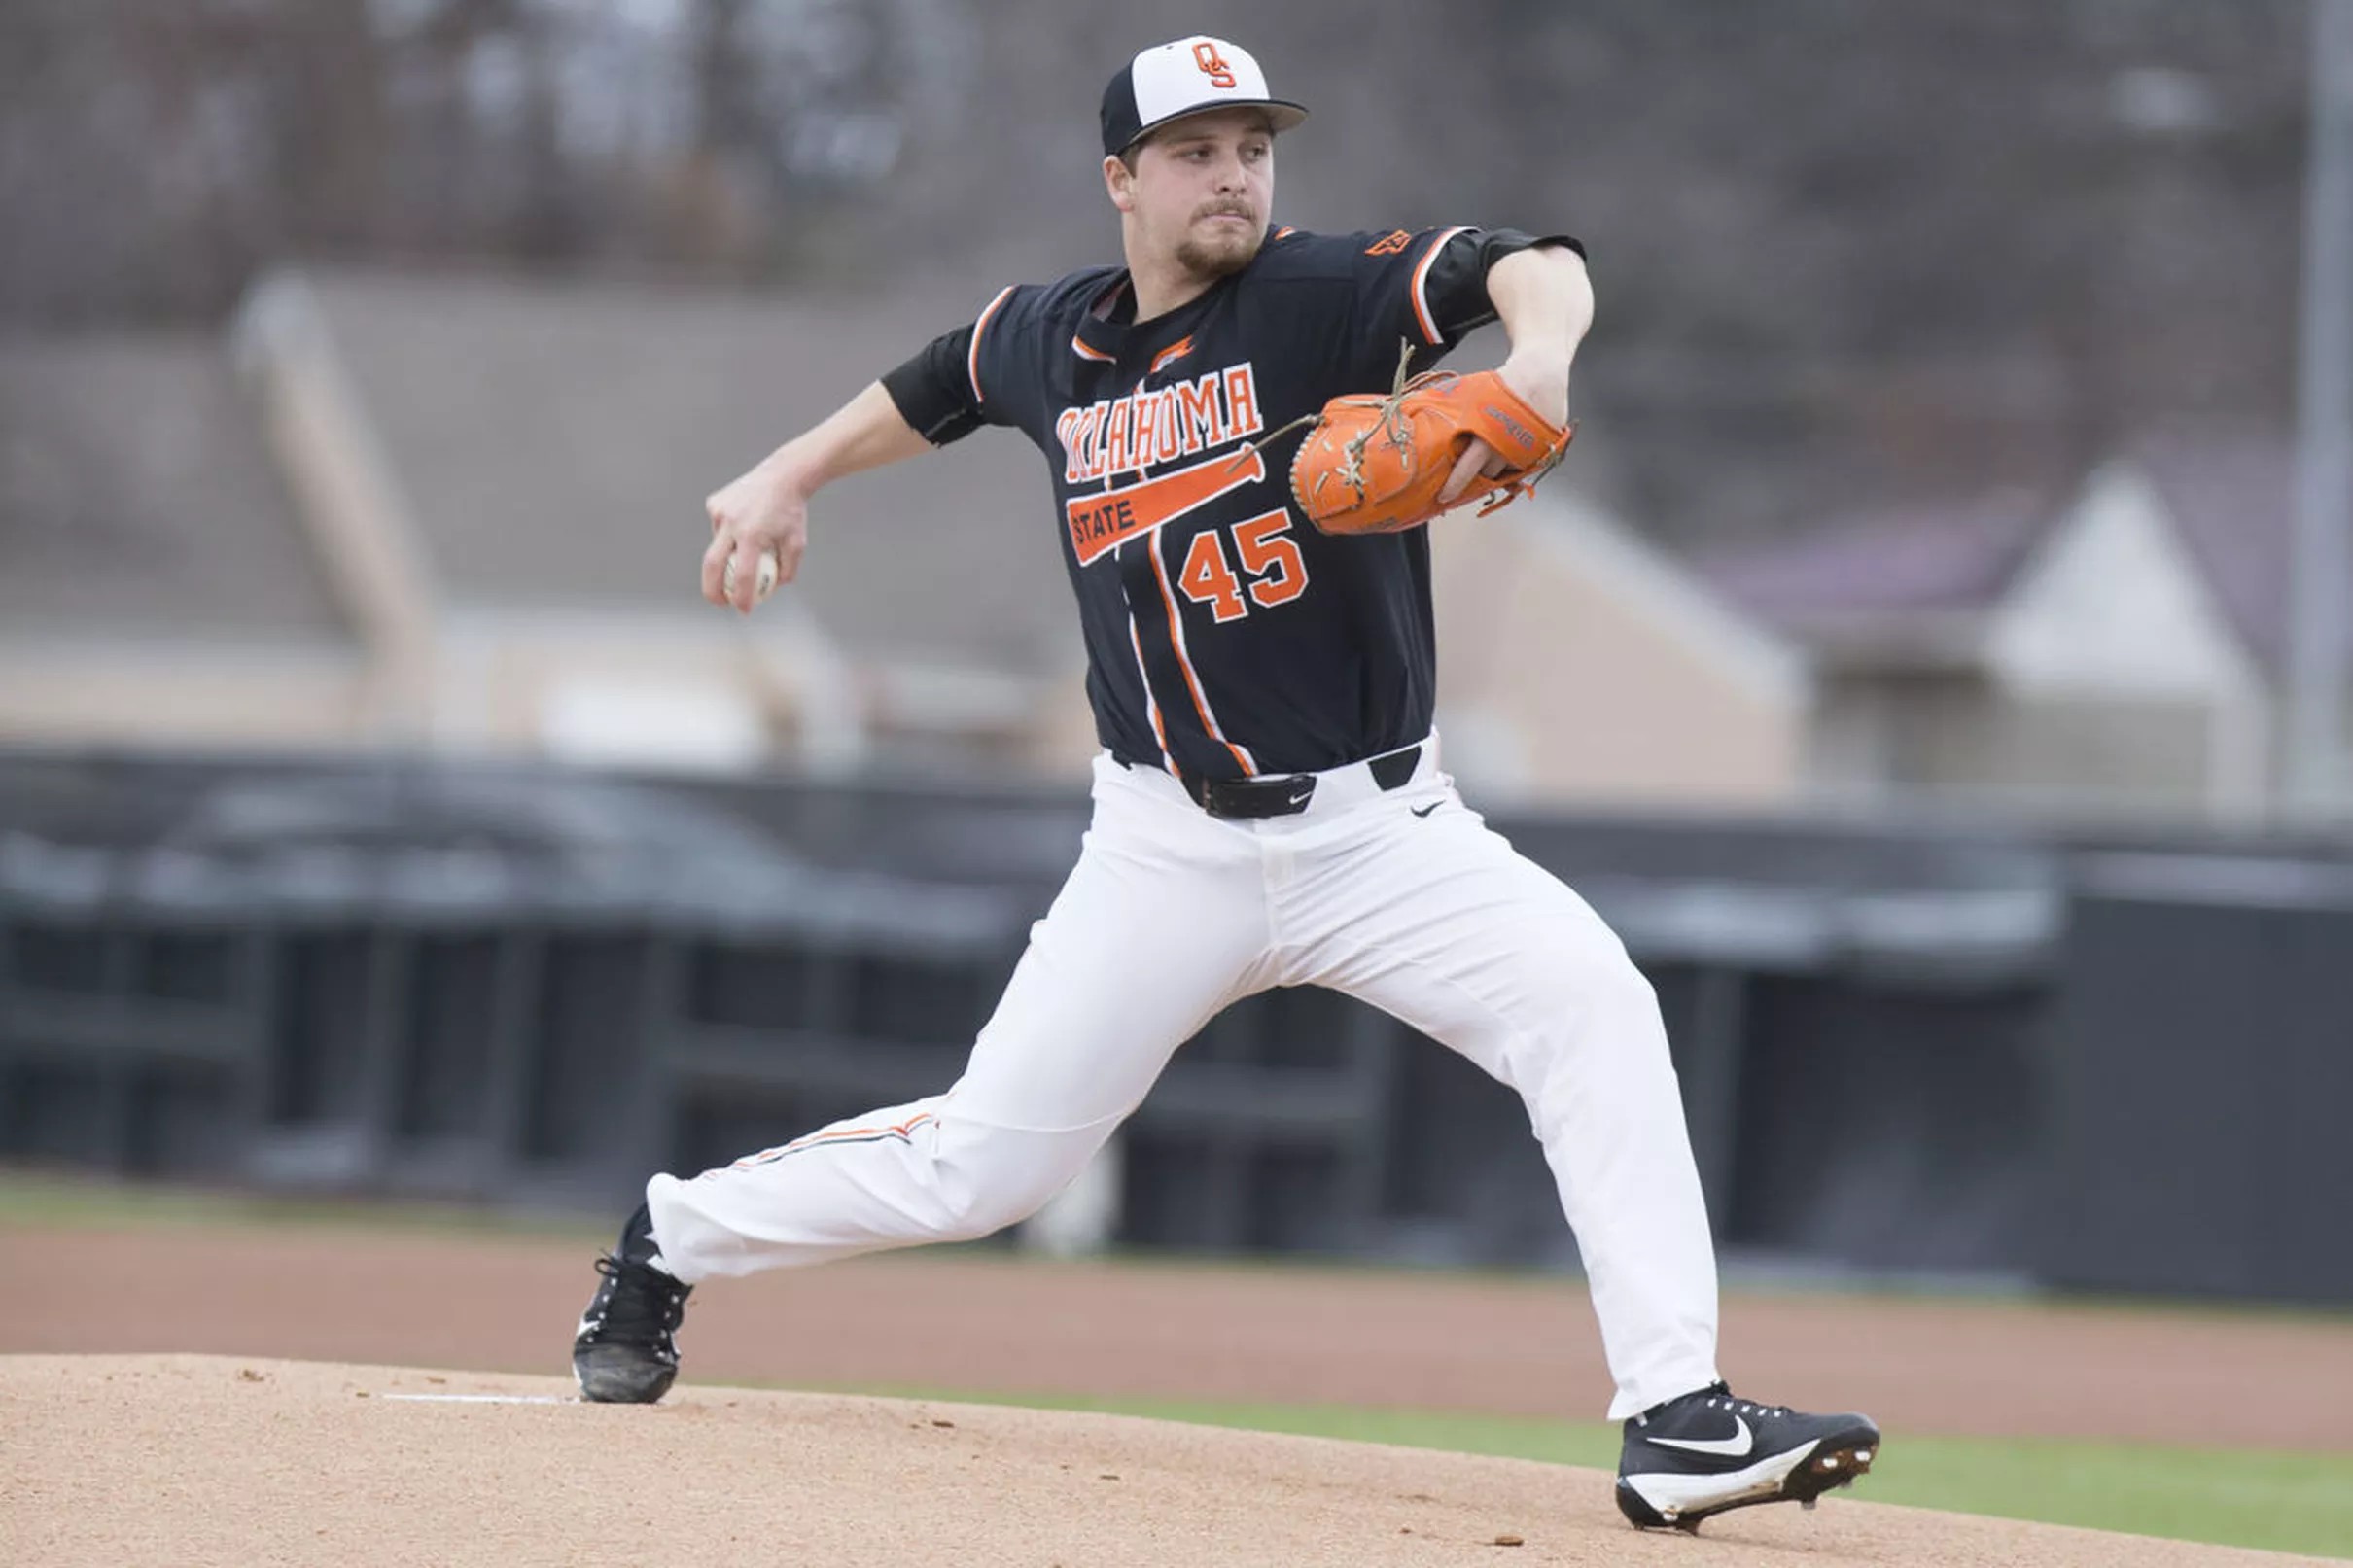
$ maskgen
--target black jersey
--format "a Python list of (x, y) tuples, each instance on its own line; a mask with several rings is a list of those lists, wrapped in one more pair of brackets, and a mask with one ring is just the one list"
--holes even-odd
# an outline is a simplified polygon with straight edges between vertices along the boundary
[(1436, 668), (1427, 531), (1343, 538), (1322, 536), (1291, 506), (1287, 468), (1305, 430), (1264, 439), (1338, 395), (1388, 391), (1405, 358), (1416, 374), (1493, 317), (1485, 275), (1501, 256), (1542, 242), (1510, 230), (1453, 229), (1326, 236), (1278, 228), (1247, 266), (1175, 311), (1136, 324), (1125, 269), (1103, 267), (1000, 293), (972, 324), (944, 335), (883, 379), (903, 418), (936, 445), (960, 438), (983, 423), (1019, 427), (1048, 458), (1066, 562), (1078, 599), (1089, 662), (1087, 687), (1102, 743), (1119, 759), (1209, 779), (1323, 770), (1420, 741), (1431, 728)]

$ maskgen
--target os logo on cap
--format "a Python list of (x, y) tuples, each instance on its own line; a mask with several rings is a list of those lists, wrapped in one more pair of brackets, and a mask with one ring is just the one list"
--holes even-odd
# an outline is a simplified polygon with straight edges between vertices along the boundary
[(1231, 89), (1239, 86), (1231, 68), (1219, 53), (1217, 40), (1205, 38), (1194, 44), (1192, 52), (1197, 65), (1203, 74), (1209, 76), (1213, 87), (1223, 89)]
[(1307, 111), (1300, 105), (1272, 96), (1257, 60), (1238, 45), (1206, 35), (1196, 35), (1143, 50), (1106, 85), (1102, 105), (1102, 132), (1106, 156), (1121, 156), (1151, 131), (1190, 114), (1235, 107), (1264, 108), (1273, 129), (1283, 132), (1305, 120)]

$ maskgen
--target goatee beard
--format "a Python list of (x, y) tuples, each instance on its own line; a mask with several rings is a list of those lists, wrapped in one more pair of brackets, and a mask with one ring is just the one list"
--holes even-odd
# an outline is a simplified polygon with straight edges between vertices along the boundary
[(1213, 281), (1243, 270), (1254, 257), (1259, 246), (1260, 235), (1252, 233), (1245, 237), (1240, 237), (1220, 243), (1200, 240), (1189, 237), (1178, 245), (1175, 259), (1194, 277), (1206, 281)]

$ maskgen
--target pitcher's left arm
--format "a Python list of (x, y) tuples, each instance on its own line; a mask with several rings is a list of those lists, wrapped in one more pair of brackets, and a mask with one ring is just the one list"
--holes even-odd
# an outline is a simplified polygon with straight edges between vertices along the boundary
[[(1584, 257), (1566, 244), (1546, 243), (1520, 250), (1498, 260), (1487, 272), (1488, 294), (1508, 338), (1511, 351), (1496, 372), (1536, 412), (1556, 426), (1566, 425), (1571, 365), (1595, 316), (1594, 295)], [(1452, 504), (1483, 473), (1500, 473), (1506, 465), (1485, 441), (1474, 441), (1458, 462), (1439, 497), (1441, 504)]]

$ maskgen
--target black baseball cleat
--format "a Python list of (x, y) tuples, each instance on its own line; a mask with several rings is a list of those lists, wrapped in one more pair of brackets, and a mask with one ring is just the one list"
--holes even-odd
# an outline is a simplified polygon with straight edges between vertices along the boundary
[(1810, 1508), (1821, 1492), (1846, 1484), (1869, 1469), (1879, 1448), (1879, 1430), (1866, 1416), (1850, 1413), (1820, 1415), (1738, 1400), (1720, 1382), (1650, 1409), (1626, 1422), (1616, 1495), (1621, 1512), (1637, 1527), (1675, 1527), (1694, 1533), (1704, 1518), (1735, 1508), (1793, 1500)]
[(595, 1260), (601, 1281), (579, 1321), (573, 1348), (573, 1368), (584, 1401), (605, 1403), (652, 1403), (661, 1399), (675, 1380), (679, 1359), (674, 1338), (692, 1288), (655, 1266), (649, 1212), (642, 1205), (624, 1228), (617, 1251)]

